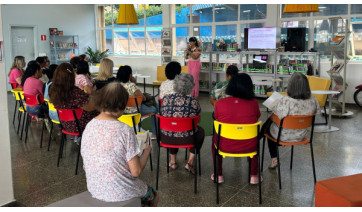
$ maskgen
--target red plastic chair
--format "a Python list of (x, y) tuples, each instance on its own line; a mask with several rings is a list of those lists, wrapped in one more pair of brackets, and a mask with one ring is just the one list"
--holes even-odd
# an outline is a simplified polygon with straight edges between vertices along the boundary
[(16, 83), (8, 83), (11, 85), (12, 89), (18, 88), (17, 87), (18, 84)]
[[(23, 95), (25, 99), (26, 103), (27, 106), (31, 106), (32, 107), (42, 105), (40, 104), (44, 103), (44, 96), (41, 94), (34, 95), (26, 94), (24, 93)], [(36, 114), (32, 114), (27, 111), (28, 116), (26, 117), (25, 134), (26, 132), (25, 143), (27, 143), (28, 134), (29, 126), (31, 122), (31, 118), (33, 117), (37, 117), (37, 115)], [(45, 121), (43, 121), (42, 131), (41, 135), (40, 148), (42, 148), (43, 134), (45, 127)]]
[[(158, 155), (157, 169), (156, 184), (156, 189), (158, 189), (159, 166), (160, 154), (160, 147), (167, 148), (167, 172), (169, 172), (169, 152), (168, 148), (185, 148), (189, 149), (196, 146), (194, 144), (182, 145), (172, 145), (161, 142), (161, 129), (167, 131), (176, 132), (193, 131), (193, 135), (194, 143), (196, 142), (196, 137), (195, 130), (200, 119), (200, 116), (189, 117), (181, 118), (167, 117), (156, 115), (158, 122), (158, 127), (157, 140), (159, 148)], [(195, 166), (194, 164), (195, 170), (194, 192), (197, 193), (197, 163), (199, 157), (199, 173), (201, 176), (201, 162), (199, 149), (196, 148)]]
[[(265, 141), (265, 137), (266, 137), (276, 143), (277, 143), (277, 151), (278, 169), (279, 187), (281, 190), (281, 182), (280, 165), (279, 150), (279, 146), (285, 147), (286, 146), (291, 146), (291, 154), (290, 169), (292, 169), (293, 159), (293, 154), (294, 146), (303, 144), (305, 145), (309, 143), (310, 145), (312, 164), (314, 180), (314, 184), (316, 183), (316, 179), (315, 166), (313, 148), (312, 142), (313, 138), (314, 126), (315, 118), (315, 114), (309, 115), (290, 115), (280, 120), (278, 116), (273, 113), (271, 116), (272, 121), (276, 124), (279, 128), (277, 139), (273, 138), (268, 132), (270, 130), (266, 130), (265, 135), (263, 142), (261, 170), (263, 170), (264, 153)], [(283, 129), (295, 129), (293, 130), (301, 129), (305, 129), (311, 127), (310, 139), (305, 138), (301, 141), (297, 142), (286, 142), (280, 140), (281, 133)]]
[[(74, 109), (62, 109), (55, 107), (57, 111), (62, 131), (62, 137), (60, 146), (59, 151), (57, 165), (59, 168), (60, 158), (62, 158), (64, 146), (64, 143), (66, 139), (66, 135), (68, 135), (80, 137), (82, 136), (82, 132), (79, 124), (79, 120), (82, 116), (83, 110), (82, 108)], [(74, 121), (76, 125), (78, 132), (71, 132), (64, 130), (63, 126), (62, 125), (62, 121)], [(78, 152), (76, 166), (75, 175), (77, 175), (78, 171), (79, 162), (81, 146), (81, 142), (80, 141)]]

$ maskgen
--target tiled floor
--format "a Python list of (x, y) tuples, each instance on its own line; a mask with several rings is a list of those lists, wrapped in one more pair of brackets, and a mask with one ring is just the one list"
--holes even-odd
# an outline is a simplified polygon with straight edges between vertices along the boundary
[[(223, 169), (225, 183), (220, 185), (220, 204), (216, 205), (215, 193), (216, 189), (215, 184), (210, 179), (210, 175), (213, 171), (211, 151), (211, 136), (207, 136), (201, 151), (202, 175), (198, 179), (198, 193), (194, 195), (193, 190), (194, 177), (184, 169), (184, 150), (180, 151), (177, 160), (180, 168), (167, 174), (166, 169), (166, 159), (165, 150), (161, 149), (161, 156), (159, 186), (160, 201), (159, 206), (288, 206), (314, 206), (314, 187), (309, 146), (295, 147), (293, 170), (289, 170), (290, 148), (281, 148), (282, 191), (278, 189), (277, 171), (267, 169), (270, 159), (266, 146), (262, 188), (263, 204), (258, 205), (258, 185), (248, 185), (248, 165), (245, 159), (228, 158), (224, 160)], [(12, 124), (14, 101), (13, 96), (8, 95), (9, 104), (11, 147), (14, 187), (15, 197), (19, 205), (30, 206), (44, 206), (79, 193), (86, 190), (85, 174), (81, 163), (78, 175), (74, 175), (77, 145), (71, 140), (67, 142), (64, 151), (64, 156), (59, 167), (56, 166), (60, 136), (57, 137), (57, 145), (53, 141), (49, 153), (46, 147), (39, 148), (42, 123), (32, 122), (27, 145), (21, 140)], [(316, 165), (317, 180), (321, 180), (341, 176), (362, 173), (362, 156), (361, 141), (362, 109), (348, 104), (347, 109), (354, 112), (354, 116), (350, 118), (333, 118), (333, 125), (341, 129), (335, 133), (314, 133), (314, 149)], [(156, 179), (157, 149), (155, 141), (152, 154), (154, 171), (150, 171), (149, 162), (140, 178), (150, 185), (155, 187)], [(200, 100), (202, 111), (212, 111), (207, 94), (201, 94)], [(265, 121), (268, 115), (261, 105), (262, 115), (261, 120)], [(48, 140), (48, 133), (44, 133), (44, 147)], [(147, 91), (152, 93), (152, 88), (147, 86)]]

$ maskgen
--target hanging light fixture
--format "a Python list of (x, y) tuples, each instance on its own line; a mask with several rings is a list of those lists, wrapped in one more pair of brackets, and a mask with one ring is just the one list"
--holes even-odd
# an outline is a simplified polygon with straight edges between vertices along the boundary
[(125, 25), (135, 25), (139, 24), (139, 23), (135, 9), (133, 4), (120, 4), (119, 9), (118, 17), (116, 23), (116, 24)]
[(318, 4), (285, 4), (285, 6), (283, 12), (284, 13), (302, 13), (315, 12), (319, 12), (319, 9)]

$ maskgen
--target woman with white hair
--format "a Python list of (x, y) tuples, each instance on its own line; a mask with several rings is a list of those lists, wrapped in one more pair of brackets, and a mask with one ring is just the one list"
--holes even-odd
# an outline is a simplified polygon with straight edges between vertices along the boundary
[[(160, 112), (161, 115), (167, 117), (189, 117), (196, 116), (200, 115), (201, 108), (197, 99), (191, 96), (191, 92), (192, 92), (195, 86), (193, 76), (190, 74), (180, 74), (175, 77), (174, 82), (174, 94), (167, 95), (163, 97)], [(161, 130), (161, 139), (163, 143), (177, 145), (194, 144), (193, 135), (193, 131), (183, 132), (172, 132)], [(205, 136), (204, 130), (201, 126), (197, 126), (196, 131), (196, 144), (197, 149), (201, 149)], [(193, 166), (195, 155), (195, 148), (190, 148), (190, 155), (187, 163), (184, 168), (195, 175), (195, 171)], [(170, 161), (168, 165), (173, 169), (177, 169), (176, 159), (176, 155), (179, 149), (170, 148)]]

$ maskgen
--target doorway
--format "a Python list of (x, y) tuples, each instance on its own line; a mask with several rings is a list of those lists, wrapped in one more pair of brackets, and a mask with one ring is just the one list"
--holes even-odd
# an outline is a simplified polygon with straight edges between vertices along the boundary
[(12, 58), (11, 61), (16, 56), (20, 55), (25, 57), (25, 59), (26, 63), (27, 63), (32, 60), (36, 59), (35, 38), (35, 27), (33, 26), (11, 26), (10, 34), (11, 36), (11, 54)]

